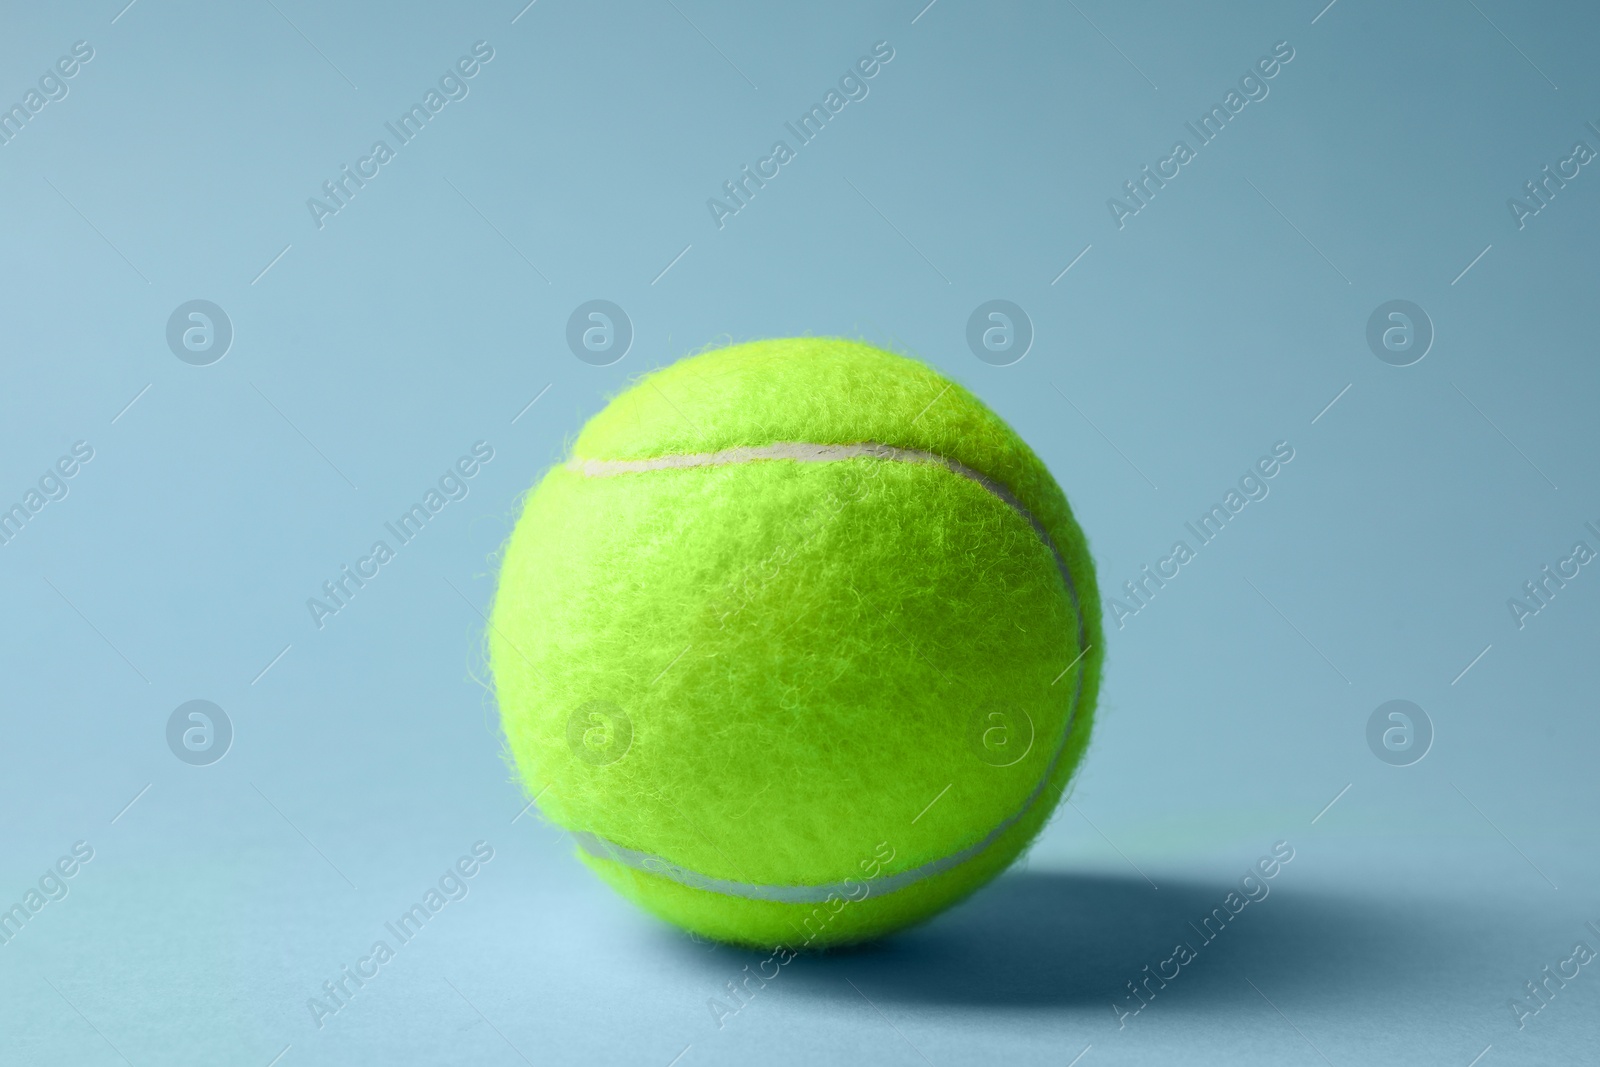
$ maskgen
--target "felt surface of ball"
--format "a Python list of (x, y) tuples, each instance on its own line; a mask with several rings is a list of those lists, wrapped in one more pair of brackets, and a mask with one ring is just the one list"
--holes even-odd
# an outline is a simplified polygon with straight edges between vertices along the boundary
[(529, 496), (504, 553), (487, 644), (509, 757), (546, 818), (570, 830), (583, 860), (618, 891), (659, 916), (706, 937), (753, 946), (821, 947), (869, 939), (929, 917), (1000, 873), (1041, 829), (1066, 789), (1088, 742), (1102, 656), (1099, 601), (1087, 544), (1056, 481), (1021, 438), (970, 393), (922, 363), (853, 341), (805, 338), (746, 343), (687, 358), (643, 378), (597, 414)]

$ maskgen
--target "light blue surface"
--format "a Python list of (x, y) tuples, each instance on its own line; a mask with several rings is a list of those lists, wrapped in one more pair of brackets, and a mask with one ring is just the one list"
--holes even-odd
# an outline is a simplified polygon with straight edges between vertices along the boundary
[[(292, 0), (215, 5), (117, 1), (7, 12), (0, 44), (0, 105), (24, 96), (80, 40), (94, 51), (1, 149), (0, 506), (19, 501), (80, 440), (94, 452), (0, 551), (5, 614), (0, 905), (18, 901), (79, 841), (94, 852), (0, 951), (0, 1061), (22, 1064), (667, 1063), (1531, 1064), (1594, 1059), (1600, 972), (1586, 965), (1520, 1028), (1510, 1002), (1583, 941), (1599, 951), (1595, 690), (1600, 571), (1588, 565), (1520, 628), (1506, 602), (1581, 541), (1600, 551), (1596, 250), (1600, 177), (1587, 164), (1520, 228), (1506, 201), (1600, 135), (1595, 18), (1554, 3), (1120, 5), (832, 4), (782, 10), (696, 1), (333, 9)], [(555, 829), (536, 821), (501, 759), (479, 642), (500, 546), (525, 492), (587, 418), (632, 376), (720, 339), (845, 334), (921, 355), (983, 396), (1047, 459), (1088, 530), (1108, 597), (1156, 561), (1278, 441), (1295, 457), (1121, 629), (1110, 615), (1101, 722), (1075, 793), (1022, 866), (935, 923), (865, 951), (796, 959), (720, 1028), (708, 1002), (766, 957), (694, 942), (635, 912), (593, 880)], [(720, 230), (706, 204), (881, 41), (894, 58)], [(320, 629), (306, 606), (479, 441), (494, 457)], [(494, 55), (321, 229), (306, 205), (481, 40)], [(1119, 230), (1107, 203), (1284, 40), (1294, 57)], [(480, 840), (494, 856), (321, 1027), (307, 1005)], [(1116, 1006), (1279, 840), (1296, 858), (1136, 1016)], [(1395, 298), (1420, 304), (1437, 332), (1425, 359), (1397, 368), (1367, 348), (1368, 315)], [(593, 298), (622, 306), (635, 332), (626, 358), (599, 368), (567, 350), (568, 315)], [(1019, 304), (1035, 332), (1025, 359), (996, 367), (967, 348), (968, 314), (994, 298)], [(1368, 717), (1393, 698), (1419, 704), (1436, 734), (1421, 762), (1392, 767), (1367, 747)], [(194, 698), (222, 706), (235, 733), (221, 762), (192, 767), (167, 747), (168, 717)], [(167, 347), (168, 317), (195, 298), (220, 305), (235, 331), (225, 358), (195, 367)]]

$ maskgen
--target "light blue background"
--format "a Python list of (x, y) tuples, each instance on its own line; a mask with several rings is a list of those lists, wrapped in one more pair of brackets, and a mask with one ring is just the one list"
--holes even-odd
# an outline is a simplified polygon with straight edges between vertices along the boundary
[[(1330, 1063), (1531, 1064), (1594, 1058), (1600, 978), (1587, 967), (1520, 1031), (1507, 1002), (1597, 925), (1595, 652), (1600, 576), (1588, 567), (1520, 631), (1505, 602), (1600, 522), (1596, 427), (1597, 189), (1589, 166), (1519, 231), (1505, 202), (1600, 123), (1595, 20), (1566, 5), (1468, 2), (992, 5), (953, 0), (763, 8), (702, 0), (343, 8), (277, 0), (227, 5), (119, 0), (7, 12), (0, 40), (0, 103), (16, 100), (79, 39), (95, 56), (1, 151), (0, 502), (10, 504), (79, 439), (96, 455), (0, 554), (3, 649), (0, 901), (12, 902), (79, 839), (96, 855), (0, 954), (0, 1059), (25, 1064), (668, 1063)], [(604, 400), (637, 374), (721, 339), (851, 335), (926, 358), (985, 398), (1047, 459), (1089, 533), (1107, 595), (1156, 558), (1278, 440), (1296, 459), (1123, 630), (1110, 621), (1101, 721), (1075, 793), (1022, 866), (934, 923), (871, 949), (799, 960), (719, 1030), (705, 1002), (761, 957), (695, 942), (634, 911), (601, 887), (524, 803), (503, 762), (480, 653), (481, 618), (519, 498)], [(496, 854), (454, 902), (319, 1031), (305, 1004), (477, 840)], [(320, 631), (304, 604), (477, 440), (494, 461)], [(704, 204), (880, 40), (895, 57), (797, 159), (720, 231)], [(1278, 839), (1297, 850), (1271, 889), (1123, 1030), (1110, 1006)], [(304, 204), (480, 39), (495, 58), (320, 231)], [(1225, 131), (1119, 231), (1107, 202), (1282, 39), (1296, 55)], [(1367, 315), (1395, 297), (1420, 303), (1438, 331), (1426, 359), (1397, 369), (1366, 348)], [(593, 297), (621, 304), (637, 332), (626, 359), (597, 369), (567, 351), (567, 315)], [(191, 768), (166, 748), (167, 716), (194, 697), (221, 704), (237, 733), (221, 763)], [(966, 348), (967, 315), (992, 297), (1021, 304), (1037, 334), (1021, 362), (994, 368)], [(237, 335), (220, 363), (190, 367), (166, 348), (167, 316), (195, 297), (222, 305)], [(1437, 737), (1421, 763), (1393, 768), (1367, 749), (1367, 717), (1395, 697), (1425, 708)]]

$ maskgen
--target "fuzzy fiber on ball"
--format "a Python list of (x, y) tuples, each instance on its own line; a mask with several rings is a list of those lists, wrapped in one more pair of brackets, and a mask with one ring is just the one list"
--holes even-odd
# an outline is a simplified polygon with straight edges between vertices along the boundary
[[(1009, 864), (1051, 816), (1088, 742), (1102, 655), (1100, 608), (1087, 544), (1058, 485), (1026, 443), (969, 392), (920, 362), (845, 339), (786, 339), (744, 344), (704, 353), (647, 375), (597, 414), (529, 496), (505, 552), (487, 640), (506, 742), (528, 794), (555, 824), (708, 879), (754, 887), (840, 887), (831, 899), (798, 903), (718, 891), (602, 855), (579, 853), (609, 884), (650, 911), (706, 937), (758, 946), (820, 947), (870, 938), (926, 918), (982, 885)], [(616, 461), (653, 461), (788, 444), (890, 446), (880, 454), (811, 463), (779, 457), (635, 470)], [(1011, 820), (1008, 830), (957, 867), (898, 886), (893, 877), (974, 847)], [(991, 484), (936, 463), (882, 457), (896, 450), (947, 458)], [(1076, 586), (1076, 609), (1042, 529), (1059, 552)]]

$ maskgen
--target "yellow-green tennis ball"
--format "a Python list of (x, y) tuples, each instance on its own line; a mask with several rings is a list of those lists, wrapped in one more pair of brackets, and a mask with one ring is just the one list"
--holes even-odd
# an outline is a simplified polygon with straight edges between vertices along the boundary
[(688, 358), (646, 377), (590, 420), (563, 461), (533, 491), (505, 549), (488, 642), (508, 750), (546, 817), (571, 831), (584, 861), (617, 890), (659, 916), (710, 938), (757, 946), (816, 947), (868, 939), (929, 917), (1002, 871), (1041, 828), (1060, 799), (1088, 742), (1101, 658), (1100, 608), (1089, 551), (1060, 488), (1027, 444), (970, 393), (924, 364), (859, 343), (834, 339), (786, 339), (739, 345)]

